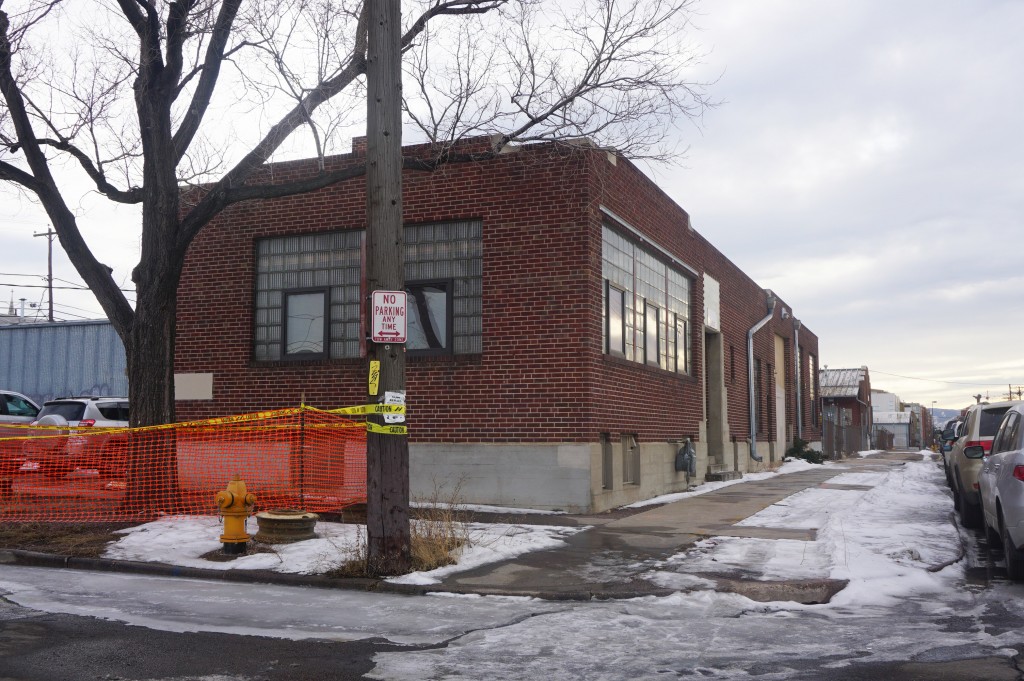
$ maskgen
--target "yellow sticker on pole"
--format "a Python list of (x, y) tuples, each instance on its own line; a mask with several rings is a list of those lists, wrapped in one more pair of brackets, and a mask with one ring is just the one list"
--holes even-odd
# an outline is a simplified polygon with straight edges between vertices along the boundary
[(368, 394), (372, 396), (377, 396), (379, 389), (380, 367), (380, 360), (371, 360), (370, 364), (368, 380)]
[(367, 431), (372, 433), (396, 435), (407, 435), (407, 426), (401, 425), (382, 425), (368, 421), (366, 424)]

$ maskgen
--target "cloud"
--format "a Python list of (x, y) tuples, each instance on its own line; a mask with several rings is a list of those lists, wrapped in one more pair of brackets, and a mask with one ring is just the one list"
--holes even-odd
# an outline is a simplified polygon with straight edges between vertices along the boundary
[(1019, 348), (1024, 321), (1005, 312), (1019, 307), (1019, 261), (1024, 249), (1024, 159), (1024, 132), (1018, 122), (1024, 99), (1019, 81), (1024, 49), (1016, 30), (1024, 20), (1024, 3), (989, 1), (975, 3), (790, 0), (770, 3), (730, 0), (706, 6), (701, 41), (712, 48), (705, 72), (722, 75), (715, 93), (727, 102), (708, 115), (702, 135), (691, 140), (687, 168), (658, 171), (660, 184), (690, 213), (698, 230), (763, 286), (777, 291), (820, 339), (823, 364), (870, 367), (933, 381), (876, 376), (876, 386), (906, 393), (900, 396), (929, 404), (938, 394), (962, 407), (971, 387), (933, 382), (953, 377), (977, 384), (1024, 381)]

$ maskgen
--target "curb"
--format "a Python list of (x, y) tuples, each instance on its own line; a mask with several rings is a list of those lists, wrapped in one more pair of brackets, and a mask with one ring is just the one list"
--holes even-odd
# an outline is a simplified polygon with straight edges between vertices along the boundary
[(216, 570), (158, 563), (64, 556), (17, 549), (0, 549), (0, 564), (11, 564), (32, 567), (62, 568), (108, 572), (121, 572), (133, 574), (204, 579), (246, 583), (262, 583), (369, 591), (377, 590), (384, 581), (370, 578), (333, 578), (316, 575), (306, 575), (274, 572), (266, 570)]
[(342, 578), (277, 572), (266, 570), (216, 570), (159, 563), (65, 556), (18, 549), (0, 549), (0, 565), (15, 565), (27, 567), (59, 568), (156, 576), (214, 580), (239, 583), (283, 585), (419, 596), (435, 593), (447, 593), (473, 595), (519, 596), (555, 601), (585, 601), (593, 599), (632, 598), (645, 595), (667, 595), (674, 592), (668, 590), (653, 592), (610, 592), (572, 591), (560, 592), (538, 591), (508, 591), (484, 588), (475, 590), (445, 587), (441, 584), (406, 584), (371, 578), (347, 577)]
[[(66, 556), (16, 549), (0, 549), (0, 565), (53, 568), (212, 580), (252, 584), (268, 584), (418, 596), (439, 593), (466, 595), (520, 597), (556, 602), (583, 602), (595, 600), (626, 600), (644, 597), (667, 597), (680, 591), (668, 588), (630, 589), (604, 588), (560, 591), (532, 590), (512, 591), (486, 587), (471, 589), (434, 584), (425, 585), (396, 583), (380, 579), (349, 577), (342, 578), (274, 572), (266, 570), (215, 570), (158, 563)], [(717, 577), (718, 592), (740, 594), (756, 601), (791, 600), (804, 603), (825, 603), (846, 585), (846, 580), (802, 580), (778, 582), (748, 582)], [(790, 594), (790, 598), (780, 597), (780, 593)]]

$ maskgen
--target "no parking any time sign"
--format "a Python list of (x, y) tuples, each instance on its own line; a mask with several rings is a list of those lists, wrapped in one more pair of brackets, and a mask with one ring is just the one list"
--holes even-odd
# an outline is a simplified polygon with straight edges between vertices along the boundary
[(405, 291), (372, 291), (372, 305), (371, 340), (376, 343), (405, 343), (407, 332), (407, 295)]

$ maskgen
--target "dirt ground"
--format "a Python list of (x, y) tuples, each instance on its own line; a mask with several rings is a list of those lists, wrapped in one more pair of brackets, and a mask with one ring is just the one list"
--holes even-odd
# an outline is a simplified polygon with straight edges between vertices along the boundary
[(1, 522), (0, 527), (0, 548), (28, 550), (51, 554), (79, 557), (99, 557), (109, 543), (121, 537), (115, 531), (133, 526), (127, 523), (42, 523)]

